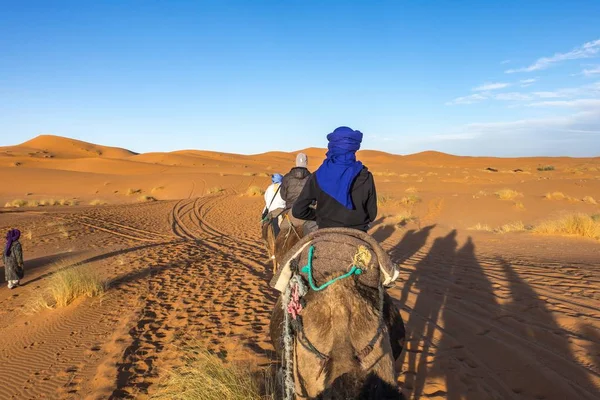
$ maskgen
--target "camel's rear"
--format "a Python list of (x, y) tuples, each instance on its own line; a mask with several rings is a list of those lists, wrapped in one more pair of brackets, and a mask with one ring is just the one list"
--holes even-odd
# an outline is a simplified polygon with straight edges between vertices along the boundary
[(385, 253), (371, 237), (361, 232), (343, 229), (324, 229), (307, 236), (291, 249), (284, 261), (281, 269), (272, 282), (273, 286), (284, 292), (276, 306), (271, 323), (271, 333), (277, 352), (285, 355), (286, 326), (290, 326), (288, 333), (294, 340), (288, 342), (288, 356), (293, 356), (293, 377), (296, 395), (300, 398), (390, 398), (401, 399), (396, 383), (395, 358), (399, 356), (404, 338), (404, 327), (397, 309), (382, 286), (393, 278), (395, 268)]

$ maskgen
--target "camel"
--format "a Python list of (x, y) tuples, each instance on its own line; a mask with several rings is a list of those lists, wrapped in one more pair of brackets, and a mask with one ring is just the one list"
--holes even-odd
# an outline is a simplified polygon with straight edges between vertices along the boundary
[(396, 360), (400, 357), (404, 341), (404, 325), (398, 309), (384, 289), (397, 277), (397, 269), (375, 240), (367, 233), (345, 228), (329, 228), (316, 231), (299, 240), (280, 260), (281, 266), (271, 282), (271, 286), (282, 292), (272, 314), (270, 328), (271, 339), (278, 355), (283, 361), (282, 370), (285, 399), (404, 399), (397, 386)]
[[(270, 221), (264, 222), (262, 226), (262, 238), (266, 245), (268, 254), (273, 264), (273, 273), (275, 274), (278, 268), (279, 262), (287, 252), (290, 249), (304, 236), (304, 231), (302, 226), (294, 226), (288, 218), (288, 224), (287, 222), (276, 238), (273, 227)], [(286, 218), (285, 213), (282, 215)]]

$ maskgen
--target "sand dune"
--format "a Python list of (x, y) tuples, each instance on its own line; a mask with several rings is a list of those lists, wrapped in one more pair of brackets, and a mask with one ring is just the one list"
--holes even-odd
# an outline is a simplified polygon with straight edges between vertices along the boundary
[[(26, 261), (25, 285), (12, 291), (0, 286), (0, 399), (91, 399), (150, 398), (170, 369), (180, 364), (189, 345), (201, 345), (229, 361), (250, 363), (253, 368), (266, 368), (275, 361), (267, 331), (275, 293), (266, 285), (272, 273), (260, 237), (258, 220), (264, 200), (244, 194), (250, 186), (267, 187), (270, 172), (285, 172), (294, 165), (295, 153), (272, 152), (245, 156), (192, 150), (142, 154), (44, 135), (21, 145), (0, 148), (0, 206), (15, 199), (36, 200), (53, 197), (79, 200), (78, 206), (0, 208), (0, 232), (14, 226), (22, 229)], [(407, 346), (401, 360), (399, 382), (409, 399), (600, 399), (600, 241), (591, 238), (539, 235), (529, 228), (567, 214), (600, 215), (600, 159), (546, 158), (507, 159), (462, 157), (433, 152), (402, 156), (363, 150), (358, 155), (374, 174), (380, 201), (379, 217), (371, 232), (403, 270), (399, 283), (389, 292), (397, 301), (407, 326)], [(61, 309), (25, 313), (56, 271), (71, 266), (95, 270), (112, 283), (101, 298), (82, 298)], [(326, 149), (306, 149), (312, 170), (320, 163)], [(93, 199), (104, 199), (106, 206), (88, 206)], [(139, 196), (152, 196), (160, 201), (142, 201)], [(498, 192), (510, 188), (505, 200)], [(550, 164), (555, 170), (537, 170)], [(565, 195), (544, 197), (556, 191)]]

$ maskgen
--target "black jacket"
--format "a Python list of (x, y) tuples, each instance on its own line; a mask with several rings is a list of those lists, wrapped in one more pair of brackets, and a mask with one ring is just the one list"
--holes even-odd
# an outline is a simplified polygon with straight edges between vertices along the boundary
[[(351, 196), (354, 206), (354, 210), (349, 210), (322, 190), (317, 183), (316, 175), (312, 174), (292, 208), (292, 215), (299, 219), (316, 221), (319, 228), (338, 227), (347, 227), (367, 231), (369, 223), (375, 220), (377, 213), (377, 201), (374, 178), (365, 166), (351, 185)], [(316, 200), (317, 204), (316, 210), (309, 206)]]
[(283, 178), (280, 191), (282, 199), (286, 202), (286, 207), (291, 208), (294, 203), (298, 198), (311, 174), (305, 167), (293, 167)]

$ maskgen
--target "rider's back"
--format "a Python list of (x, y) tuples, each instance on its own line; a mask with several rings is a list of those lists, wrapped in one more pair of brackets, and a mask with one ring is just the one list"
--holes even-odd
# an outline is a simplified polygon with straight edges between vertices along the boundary
[[(375, 220), (377, 213), (377, 200), (373, 175), (364, 167), (355, 179), (351, 187), (351, 197), (354, 209), (348, 209), (320, 188), (315, 174), (311, 175), (300, 195), (294, 204), (292, 211), (294, 217), (307, 220), (316, 220), (318, 228), (343, 227), (352, 228), (367, 231), (370, 223)], [(316, 209), (309, 207), (315, 199), (317, 203)]]

